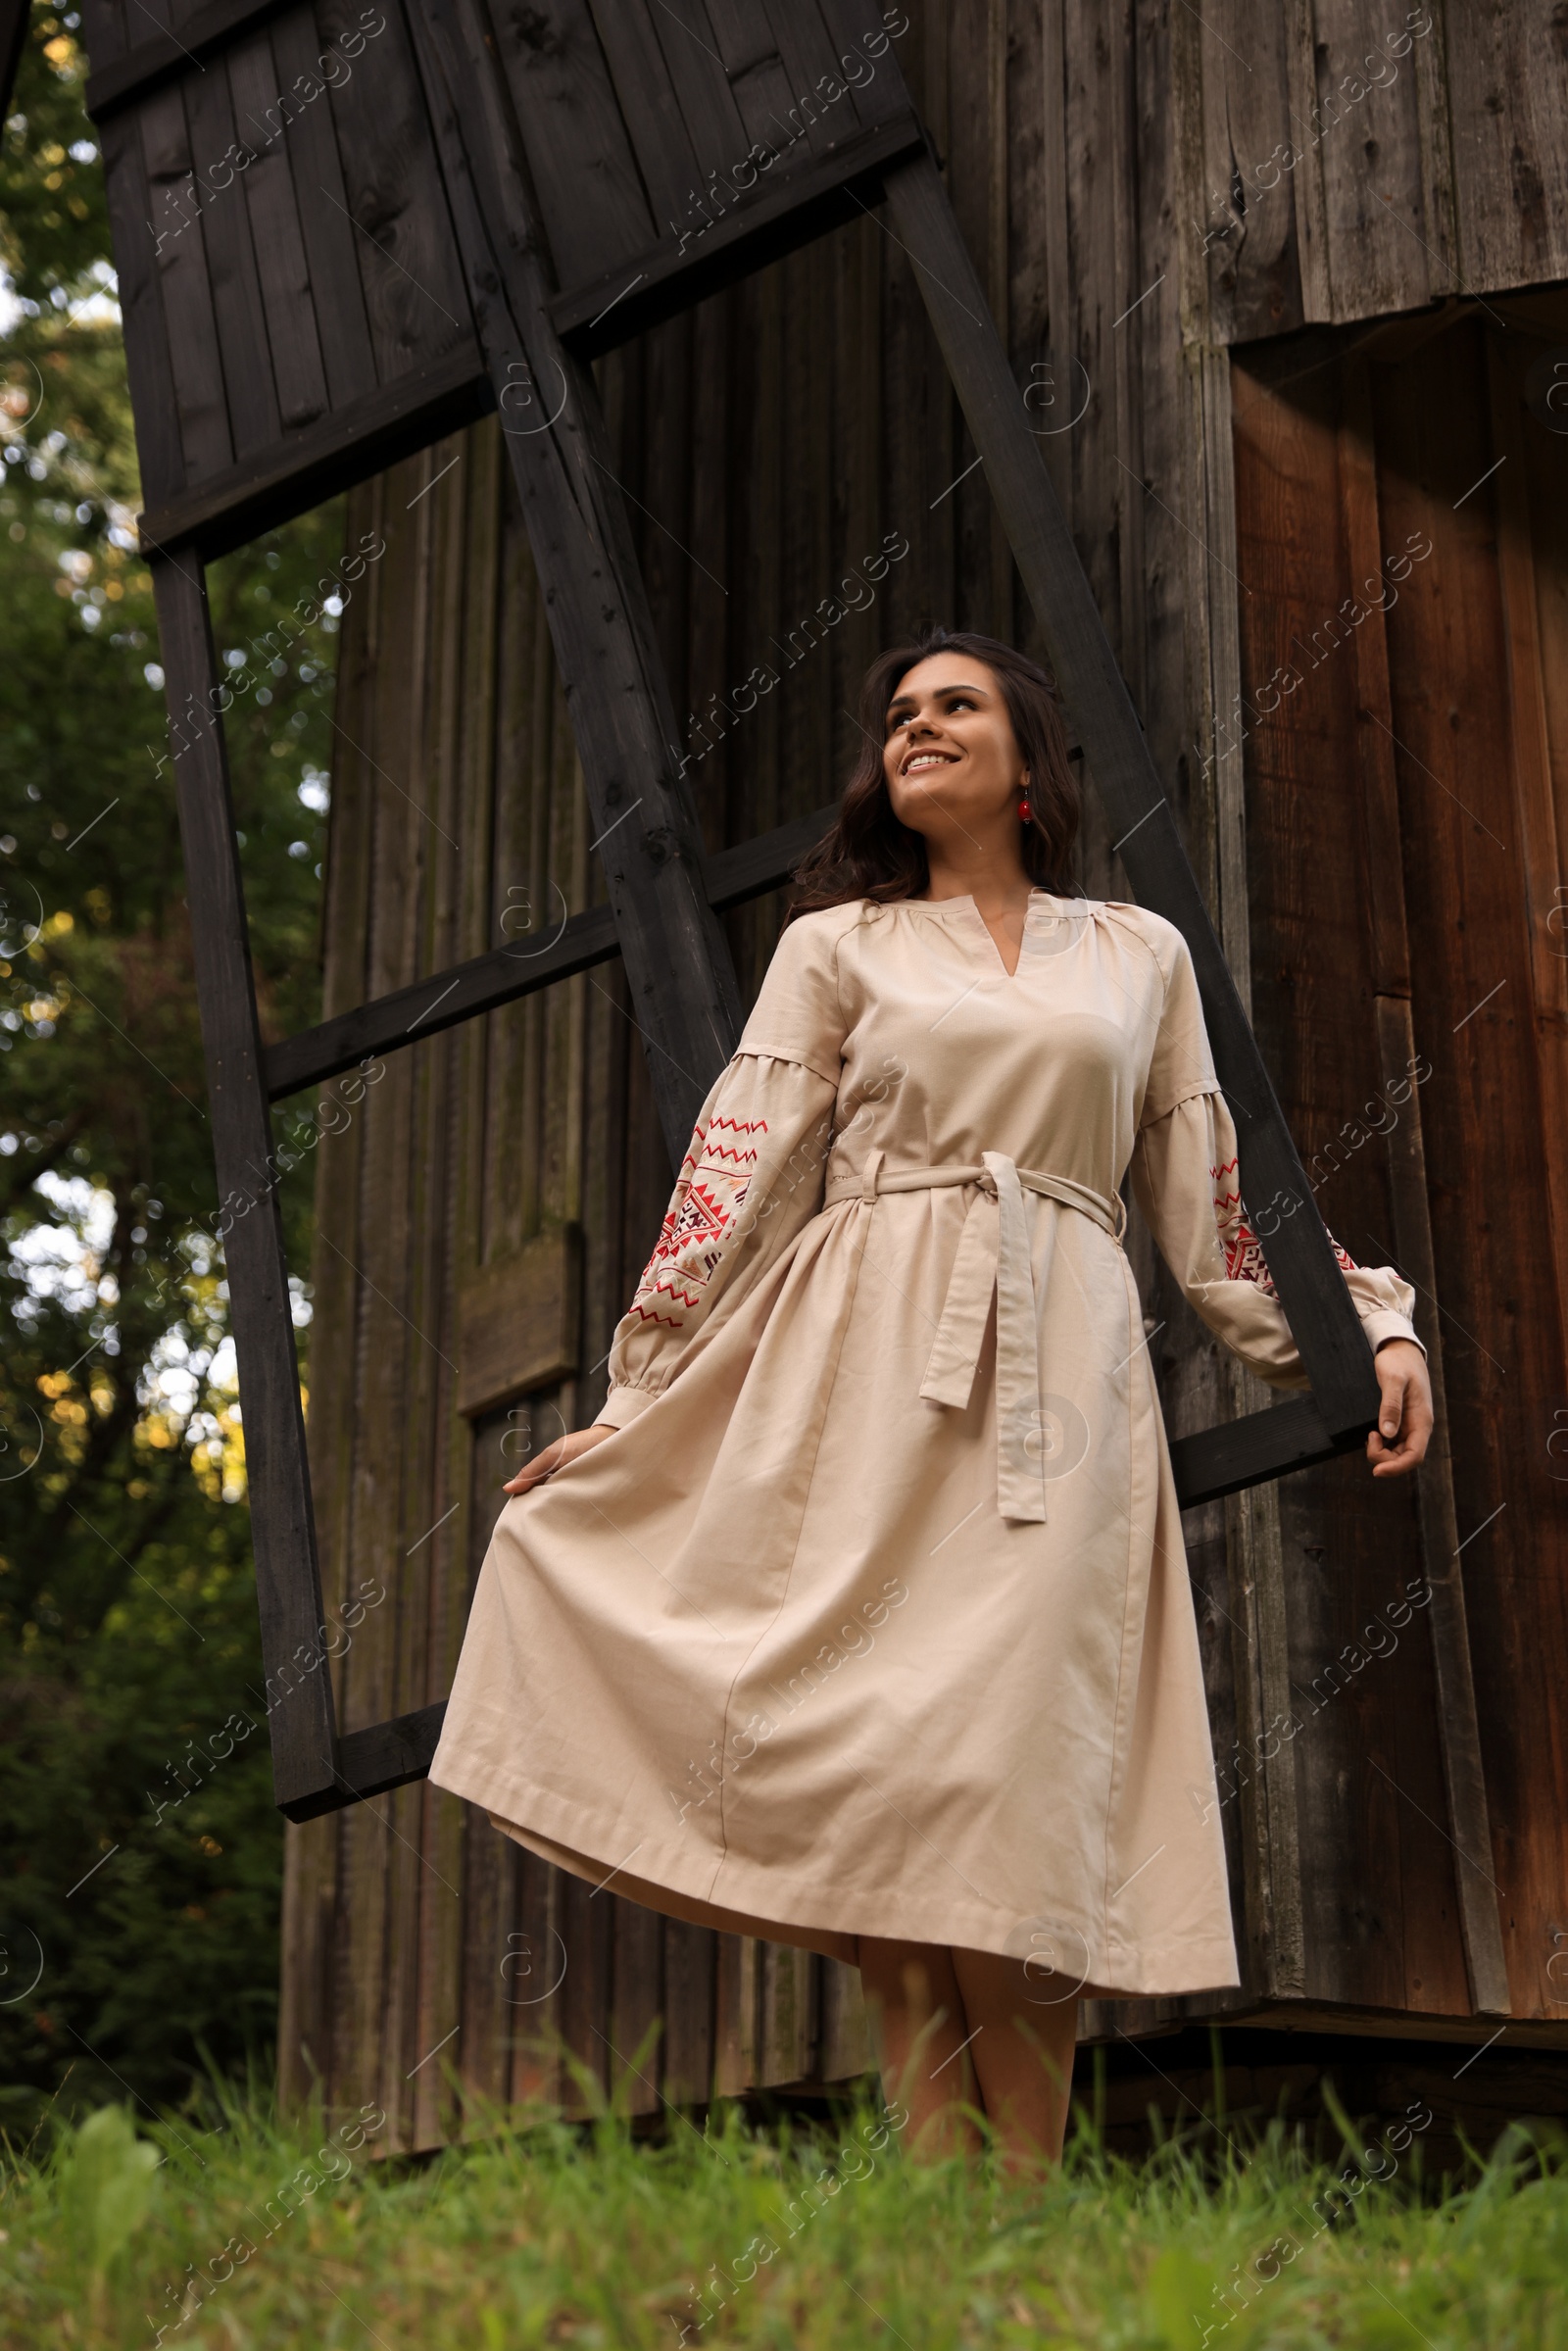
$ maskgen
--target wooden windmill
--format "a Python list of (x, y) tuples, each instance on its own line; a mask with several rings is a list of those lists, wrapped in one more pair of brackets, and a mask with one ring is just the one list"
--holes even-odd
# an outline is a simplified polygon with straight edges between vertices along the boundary
[[(442, 1700), (344, 1729), (326, 1673), (289, 1674), (323, 1618), (316, 1525), (272, 1162), (270, 1103), (619, 956), (666, 1148), (677, 1162), (701, 1098), (735, 1044), (744, 1010), (719, 914), (776, 888), (823, 827), (828, 810), (706, 854), (593, 363), (815, 240), (870, 219), (908, 260), (1129, 888), (1184, 932), (1198, 972), (1217, 1066), (1237, 1122), (1247, 1201), (1290, 1206), (1266, 1225), (1265, 1253), (1311, 1381), (1311, 1394), (1180, 1437), (1172, 1450), (1184, 1506), (1241, 1494), (1360, 1446), (1378, 1401), (1370, 1355), (1150, 748), (1042, 455), (1043, 447), (898, 59), (908, 19), (861, 0), (541, 0), (525, 11), (474, 0), (385, 0), (355, 14), (336, 0), (220, 0), (152, 13), (123, 0), (86, 0), (90, 110), (101, 124), (145, 495), (142, 533), (157, 591), (243, 1406), (265, 1648), (277, 1803), (302, 1823), (419, 1781), (435, 1749)], [(203, 564), (258, 533), (490, 414), (497, 419), (570, 713), (607, 896), (523, 957), (503, 945), (435, 969), (266, 1048), (258, 1027)], [(1476, 1857), (1491, 1840), (1461, 1580), (1449, 1567), (1431, 1579), (1432, 1654), (1443, 1720), (1442, 1782), (1456, 1853)], [(1511, 2013), (1494, 1880), (1460, 1858), (1451, 1882), (1472, 2015)], [(1236, 1721), (1262, 1721), (1269, 1675), (1264, 1636)]]

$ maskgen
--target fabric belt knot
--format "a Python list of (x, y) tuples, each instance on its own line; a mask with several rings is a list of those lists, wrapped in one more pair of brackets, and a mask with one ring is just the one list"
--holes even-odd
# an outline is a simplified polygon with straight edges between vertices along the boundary
[(850, 1173), (829, 1179), (825, 1205), (857, 1197), (869, 1202), (882, 1193), (973, 1183), (977, 1192), (966, 1215), (920, 1396), (929, 1400), (962, 1410), (970, 1400), (993, 1292), (997, 1301), (998, 1508), (1004, 1519), (1045, 1524), (1048, 1442), (1041, 1397), (1036, 1285), (1023, 1193), (1030, 1190), (1051, 1206), (1039, 1285), (1042, 1296), (1049, 1281), (1060, 1206), (1087, 1213), (1119, 1245), (1125, 1232), (1126, 1210), (1119, 1196), (1108, 1199), (1071, 1179), (1018, 1166), (1004, 1153), (986, 1151), (980, 1165), (887, 1168), (882, 1151), (869, 1151), (858, 1185)]
[(969, 1402), (993, 1292), (997, 1301), (998, 1508), (1004, 1519), (1043, 1523), (1047, 1520), (1035, 1290), (1028, 1226), (1017, 1166), (1006, 1154), (985, 1151), (975, 1197), (965, 1218), (935, 1341), (919, 1394), (927, 1399), (961, 1409)]

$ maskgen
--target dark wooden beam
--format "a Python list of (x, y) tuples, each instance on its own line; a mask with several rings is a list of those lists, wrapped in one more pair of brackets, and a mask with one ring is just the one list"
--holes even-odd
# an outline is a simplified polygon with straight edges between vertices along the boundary
[(1253, 1216), (1272, 1206), (1277, 1222), (1263, 1249), (1330, 1439), (1357, 1436), (1375, 1423), (1380, 1397), (1371, 1352), (1206, 908), (1071, 536), (1023, 409), (1022, 400), (935, 164), (925, 156), (887, 171), (888, 206), (925, 302), (1111, 830), (1137, 899), (1177, 925), (1191, 949), (1216, 1066), (1236, 1120), (1245, 1197)]
[(551, 318), (563, 339), (582, 358), (597, 357), (792, 251), (864, 215), (867, 206), (882, 201), (881, 169), (893, 160), (925, 150), (925, 136), (917, 121), (910, 115), (847, 140), (841, 150), (762, 186), (757, 198), (714, 224), (689, 254), (673, 235), (636, 254), (604, 277), (560, 295), (551, 305)]
[(617, 462), (588, 367), (564, 346), (548, 313), (555, 292), (523, 145), (483, 0), (448, 0), (409, 16), (475, 324), (487, 359), (582, 767), (606, 887), (670, 1164), (678, 1167), (703, 1099), (732, 1052), (742, 1023), (739, 991), (726, 942), (703, 889), (701, 837), (676, 744), (678, 729), (615, 468)]
[(469, 341), (447, 358), (384, 384), (305, 428), (283, 435), (262, 452), (178, 497), (152, 506), (138, 518), (143, 547), (150, 550), (189, 543), (209, 562), (367, 479), (435, 440), (475, 420), (495, 408), (495, 391), (478, 344)]
[(1179, 1502), (1185, 1510), (1244, 1489), (1333, 1458), (1341, 1452), (1357, 1448), (1361, 1437), (1354, 1434), (1337, 1441), (1331, 1437), (1314, 1397), (1300, 1394), (1279, 1404), (1169, 1443), (1169, 1450)]
[(30, 0), (0, 0), (0, 120), (9, 113), (11, 97), (25, 39), (30, 17)]
[(338, 1744), (336, 1766), (330, 1777), (315, 1789), (279, 1806), (295, 1822), (307, 1821), (426, 1777), (439, 1739), (447, 1702), (443, 1700), (387, 1721), (343, 1735)]
[[(416, 1042), (614, 957), (620, 946), (609, 906), (592, 908), (569, 919), (555, 938), (531, 952), (525, 941), (487, 953), (373, 1001), (269, 1048), (265, 1056), (267, 1090), (274, 1101), (320, 1082), (367, 1059)], [(718, 912), (781, 886), (832, 823), (836, 809), (831, 806), (704, 861), (704, 878), (709, 904)]]
[(318, 1649), (321, 1597), (278, 1189), (269, 1170), (271, 1138), (222, 728), (211, 699), (217, 675), (205, 583), (195, 552), (185, 547), (150, 561), (159, 626), (208, 1084), (208, 1098), (233, 1336), (241, 1371), (247, 1476), (253, 1501), (252, 1530), (276, 1799), (283, 1808), (330, 1784), (335, 1748), (333, 1698), (324, 1655)]
[(267, 1088), (273, 1101), (320, 1082), (360, 1062), (415, 1043), (615, 956), (619, 948), (611, 908), (604, 905), (570, 918), (557, 938), (529, 956), (524, 947), (493, 950), (370, 1002), (267, 1049)]

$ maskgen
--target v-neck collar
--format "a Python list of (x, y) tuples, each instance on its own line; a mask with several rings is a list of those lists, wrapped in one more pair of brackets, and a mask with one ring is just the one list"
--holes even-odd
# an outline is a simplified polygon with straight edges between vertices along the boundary
[(1063, 900), (1037, 887), (1031, 889), (1025, 916), (1024, 931), (1015, 967), (1009, 972), (994, 933), (982, 915), (971, 893), (935, 900), (908, 900), (892, 902), (940, 918), (956, 916), (963, 928), (971, 932), (990, 951), (999, 976), (1009, 984), (1017, 982), (1028, 955), (1031, 931), (1037, 934), (1046, 924), (1071, 918), (1074, 913), (1087, 914), (1091, 903), (1086, 900)]

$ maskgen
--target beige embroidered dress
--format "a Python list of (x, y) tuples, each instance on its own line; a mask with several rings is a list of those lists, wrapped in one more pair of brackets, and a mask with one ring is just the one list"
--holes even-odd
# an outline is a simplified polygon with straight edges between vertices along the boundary
[[(604, 1443), (503, 1510), (484, 1564), (432, 1775), (537, 1853), (667, 1913), (853, 1959), (861, 1934), (1009, 1952), (1104, 1989), (1169, 1995), (1238, 1981), (1210, 1741), (1180, 1520), (1137, 1289), (1119, 1239), (1124, 1175), (1186, 1297), (1222, 1341), (1278, 1388), (1304, 1386), (1290, 1331), (1239, 1204), (1233, 1125), (1215, 1077), (1189, 951), (1173, 925), (1136, 906), (1034, 894), (1013, 976), (971, 899), (853, 905), (800, 917), (785, 930), (737, 1052), (706, 1102), (656, 1249), (614, 1342)], [(1371, 1343), (1412, 1335), (1408, 1285), (1340, 1257)]]

